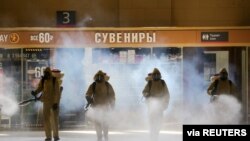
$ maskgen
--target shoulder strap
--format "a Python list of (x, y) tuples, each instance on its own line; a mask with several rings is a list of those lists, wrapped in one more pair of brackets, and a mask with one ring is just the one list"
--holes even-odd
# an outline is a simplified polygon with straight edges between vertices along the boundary
[(52, 76), (53, 81), (52, 79), (53, 83), (52, 81), (53, 85), (53, 90), (55, 91), (56, 90), (55, 85), (56, 81), (56, 77)]
[(216, 88), (216, 90), (219, 82), (218, 78), (217, 80), (215, 80), (214, 88)]
[(41, 80), (42, 86), (42, 90), (44, 87), (44, 82), (45, 80), (43, 75)]
[(56, 77), (53, 77), (53, 86), (55, 89), (55, 85)]
[(95, 93), (96, 82), (93, 82), (92, 85), (92, 89), (94, 95)]
[(166, 84), (164, 80), (162, 79), (161, 78), (161, 82), (164, 87)]
[(230, 93), (232, 93), (232, 82), (233, 81), (229, 80), (228, 79), (230, 88)]
[(150, 94), (152, 84), (152, 80), (150, 80), (149, 82), (148, 80), (149, 92)]
[(109, 95), (109, 84), (106, 80), (105, 83), (105, 84), (107, 88), (107, 95)]
[(211, 93), (212, 95), (216, 94), (217, 88), (219, 81), (217, 78), (214, 82), (214, 87)]
[(106, 81), (105, 80), (105, 84), (107, 88), (109, 87), (109, 83)]

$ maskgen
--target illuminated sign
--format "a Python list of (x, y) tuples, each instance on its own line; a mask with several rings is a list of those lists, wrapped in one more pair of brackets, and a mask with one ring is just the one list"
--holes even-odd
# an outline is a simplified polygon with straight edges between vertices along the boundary
[(16, 47), (25, 48), (46, 48), (69, 47), (81, 47), (88, 48), (106, 46), (118, 47), (122, 47), (136, 45), (144, 45), (148, 47), (159, 46), (171, 46), (182, 45), (186, 44), (198, 46), (200, 44), (220, 43), (222, 42), (226, 45), (244, 44), (248, 46), (250, 42), (250, 29), (245, 29), (243, 30), (239, 29), (220, 31), (213, 30), (212, 32), (208, 31), (204, 31), (197, 29), (170, 29), (172, 30), (164, 29), (155, 29), (141, 28), (98, 28), (93, 28), (88, 29), (78, 28), (69, 28), (65, 29), (57, 28), (26, 28), (28, 29), (23, 28), (19, 29), (13, 28), (13, 30), (9, 28), (0, 28), (0, 47), (5, 48), (18, 48)]
[(106, 32), (108, 33), (102, 32), (99, 32), (95, 33), (95, 43), (144, 43), (142, 42), (149, 43), (155, 43), (156, 41), (156, 33), (154, 32), (115, 32)]

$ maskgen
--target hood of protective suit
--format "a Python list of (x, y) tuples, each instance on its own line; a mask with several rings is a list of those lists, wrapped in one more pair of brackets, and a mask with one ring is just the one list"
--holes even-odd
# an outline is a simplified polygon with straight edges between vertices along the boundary
[(152, 73), (152, 75), (155, 74), (160, 74), (161, 75), (160, 71), (156, 68), (155, 67)]
[(94, 81), (97, 79), (98, 75), (103, 75), (104, 76), (104, 80), (107, 81), (108, 81), (110, 77), (105, 73), (101, 70), (100, 70), (95, 74), (93, 80), (94, 78)]
[(44, 71), (44, 78), (46, 79), (52, 76), (52, 73), (50, 67), (46, 67)]
[(155, 74), (156, 73), (161, 74), (159, 70), (156, 68), (155, 67), (152, 73)]
[(152, 79), (155, 81), (160, 80), (162, 77), (160, 71), (156, 68), (155, 67), (152, 73)]
[(222, 68), (220, 72), (220, 79), (223, 80), (227, 80), (228, 78), (228, 73), (225, 68)]
[(44, 71), (45, 72), (50, 72), (48, 73), (52, 74), (52, 72), (50, 68), (51, 67), (46, 67)]
[(225, 69), (227, 68), (222, 68), (219, 73), (221, 74), (224, 73), (228, 74), (227, 70)]

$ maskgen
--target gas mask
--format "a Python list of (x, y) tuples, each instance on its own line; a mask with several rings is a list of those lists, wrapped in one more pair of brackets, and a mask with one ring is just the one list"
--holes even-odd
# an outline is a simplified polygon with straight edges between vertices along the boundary
[(225, 72), (224, 72), (220, 74), (220, 79), (223, 80), (227, 80), (228, 78), (228, 74)]
[(161, 75), (158, 73), (153, 73), (152, 76), (153, 80), (156, 81), (161, 79)]
[(98, 73), (96, 80), (98, 82), (102, 82), (104, 80), (104, 76), (99, 74)]

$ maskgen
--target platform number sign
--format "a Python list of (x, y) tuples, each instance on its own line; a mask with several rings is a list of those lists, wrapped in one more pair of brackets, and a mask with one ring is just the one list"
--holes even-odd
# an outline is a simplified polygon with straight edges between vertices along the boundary
[(57, 11), (57, 26), (67, 26), (65, 27), (70, 26), (75, 26), (76, 22), (76, 12), (74, 11)]

